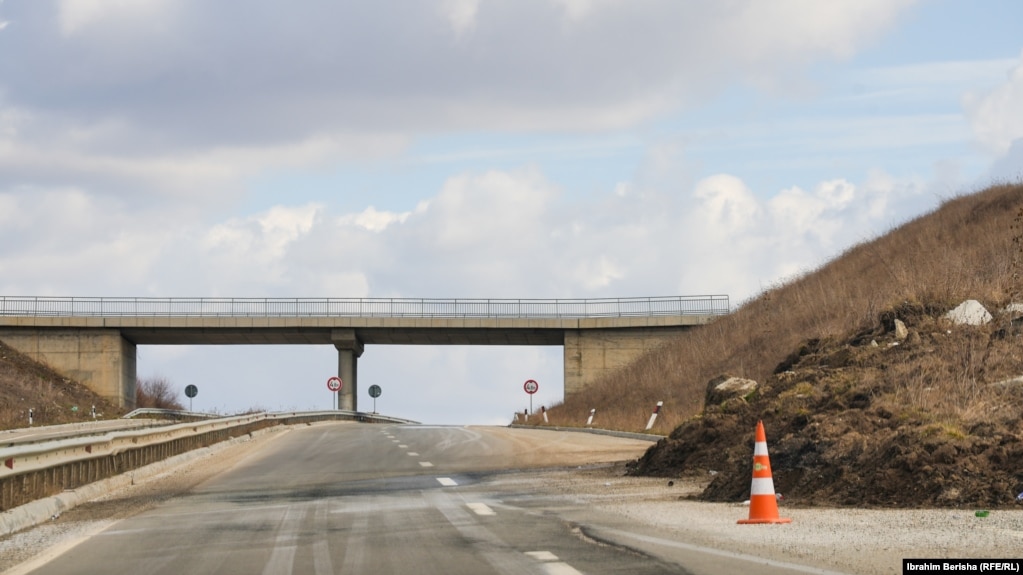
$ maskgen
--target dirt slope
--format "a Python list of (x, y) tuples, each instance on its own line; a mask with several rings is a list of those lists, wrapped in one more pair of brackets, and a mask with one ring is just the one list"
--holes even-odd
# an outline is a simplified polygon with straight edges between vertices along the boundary
[[(679, 427), (631, 466), (632, 474), (672, 477), (692, 475), (714, 478), (699, 497), (714, 501), (740, 501), (748, 498), (752, 474), (753, 436), (757, 420), (764, 420), (776, 489), (789, 504), (906, 507), (1010, 507), (1023, 489), (1023, 432), (1019, 406), (1023, 397), (1020, 384), (998, 384), (1023, 373), (1023, 343), (1018, 322), (1006, 314), (982, 327), (955, 326), (940, 316), (947, 306), (908, 305), (882, 314), (877, 325), (842, 339), (808, 341), (779, 365), (754, 397), (733, 399), (705, 408), (703, 413)], [(908, 338), (897, 339), (892, 330), (896, 316), (909, 327)]]
[(81, 383), (68, 379), (46, 366), (34, 361), (0, 341), (0, 429), (28, 427), (28, 410), (33, 409), (34, 425), (52, 425), (91, 420), (91, 409), (94, 404), (100, 418), (114, 418), (124, 414), (122, 410), (97, 395)]

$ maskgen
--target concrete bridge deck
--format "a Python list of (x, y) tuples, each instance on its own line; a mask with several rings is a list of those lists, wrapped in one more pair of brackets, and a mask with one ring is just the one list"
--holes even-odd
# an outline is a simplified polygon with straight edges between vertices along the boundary
[(701, 325), (730, 311), (727, 295), (572, 300), (506, 299), (307, 298), (61, 298), (0, 296), (0, 340), (82, 382), (121, 405), (133, 405), (137, 345), (254, 345), (277, 344), (334, 345), (339, 351), (339, 374), (345, 382), (339, 406), (343, 409), (356, 409), (357, 362), (366, 345), (558, 345), (564, 347), (566, 395), (578, 392), (594, 380), (626, 364), (692, 326)]

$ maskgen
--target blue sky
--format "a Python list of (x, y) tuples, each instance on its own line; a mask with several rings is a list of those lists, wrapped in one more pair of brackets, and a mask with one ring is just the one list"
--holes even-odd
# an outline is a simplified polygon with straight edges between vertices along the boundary
[[(0, 5), (0, 294), (74, 296), (422, 297), (565, 298), (727, 294), (735, 304), (935, 207), (943, 199), (1023, 174), (1023, 4), (1017, 1), (795, 0), (708, 2), (661, 0), (421, 0), (395, 10), (378, 2), (248, 2), (244, 13), (228, 3), (204, 0), (1, 0)], [(379, 409), (426, 422), (503, 423), (529, 402), (520, 386), (529, 377), (541, 382), (536, 405), (561, 398), (561, 354), (558, 348), (421, 348), (371, 346), (360, 361), (360, 403), (372, 405), (364, 390), (374, 382), (384, 389)], [(330, 407), (325, 381), (337, 364), (333, 348), (141, 347), (138, 374), (201, 387), (196, 409)]]

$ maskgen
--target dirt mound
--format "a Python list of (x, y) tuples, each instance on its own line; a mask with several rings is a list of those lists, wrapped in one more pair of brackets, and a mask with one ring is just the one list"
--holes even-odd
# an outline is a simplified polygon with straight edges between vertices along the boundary
[(36, 362), (0, 341), (0, 429), (28, 427), (28, 410), (33, 409), (34, 425), (52, 425), (85, 421), (91, 419), (91, 409), (94, 404), (99, 417), (110, 418), (122, 416), (124, 411), (96, 394), (81, 383), (67, 378), (43, 364)]
[[(757, 420), (765, 421), (775, 487), (791, 504), (906, 507), (975, 507), (994, 508), (1012, 506), (1023, 489), (1023, 429), (1020, 425), (1020, 388), (1010, 380), (1023, 372), (1019, 328), (1007, 320), (980, 327), (953, 326), (939, 318), (943, 306), (908, 306), (882, 314), (878, 325), (841, 340), (810, 340), (780, 364), (753, 399), (734, 399), (705, 409), (703, 413), (683, 424), (631, 466), (630, 473), (663, 477), (712, 474), (713, 479), (699, 498), (715, 501), (740, 501), (748, 498), (752, 473), (752, 445)], [(910, 330), (896, 338), (895, 318), (903, 320)]]

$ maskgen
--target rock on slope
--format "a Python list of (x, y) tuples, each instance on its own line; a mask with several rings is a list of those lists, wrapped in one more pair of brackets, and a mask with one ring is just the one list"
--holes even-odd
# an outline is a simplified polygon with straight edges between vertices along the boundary
[(907, 305), (882, 315), (880, 324), (840, 340), (810, 340), (782, 363), (752, 397), (707, 406), (702, 414), (685, 423), (632, 464), (630, 473), (668, 477), (709, 474), (714, 477), (700, 497), (712, 501), (739, 501), (749, 498), (754, 430), (758, 419), (765, 422), (775, 488), (794, 504), (905, 507), (1012, 507), (1023, 488), (1023, 429), (1020, 425), (1021, 391), (1011, 380), (1022, 372), (1020, 328), (1008, 317), (984, 326), (959, 326), (942, 317), (939, 306)]

